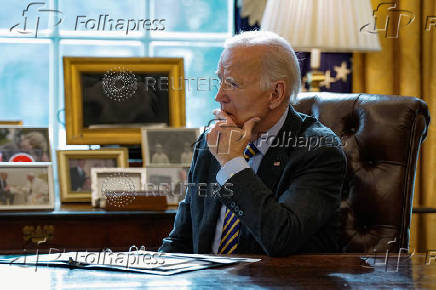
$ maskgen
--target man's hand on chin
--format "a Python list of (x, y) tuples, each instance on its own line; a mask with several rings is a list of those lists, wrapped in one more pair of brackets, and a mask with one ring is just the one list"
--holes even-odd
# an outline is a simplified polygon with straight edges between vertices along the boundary
[(215, 123), (207, 134), (207, 141), (210, 151), (221, 165), (222, 166), (227, 162), (236, 157), (240, 156), (242, 157), (245, 148), (252, 138), (254, 125), (261, 119), (258, 117), (253, 117), (245, 122), (242, 128), (237, 127), (230, 116), (228, 116), (223, 110), (215, 110), (214, 114), (217, 118), (222, 120)]

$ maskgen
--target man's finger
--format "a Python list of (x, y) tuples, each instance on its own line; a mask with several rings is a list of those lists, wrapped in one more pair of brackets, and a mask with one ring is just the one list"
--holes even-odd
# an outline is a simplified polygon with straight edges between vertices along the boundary
[(214, 109), (213, 112), (214, 116), (218, 119), (226, 119), (228, 116), (225, 112), (219, 109)]
[(229, 123), (224, 121), (220, 121), (215, 124), (215, 127), (219, 127), (224, 129), (228, 128), (232, 128), (241, 130), (240, 128), (233, 124), (229, 124)]
[(217, 146), (218, 144), (218, 139), (219, 131), (215, 129), (213, 130), (211, 130), (206, 136), (206, 140), (209, 147)]
[[(253, 129), (257, 122), (258, 123), (261, 119), (258, 117), (253, 117), (251, 118), (245, 122), (243, 128), (244, 134), (243, 138), (245, 139), (251, 139), (251, 134), (252, 136)], [(252, 140), (248, 140), (250, 141)]]
[(213, 113), (217, 119), (222, 119), (227, 121), (227, 123), (234, 125), (235, 125), (232, 118), (225, 112), (224, 111), (219, 109), (215, 109), (213, 112)]

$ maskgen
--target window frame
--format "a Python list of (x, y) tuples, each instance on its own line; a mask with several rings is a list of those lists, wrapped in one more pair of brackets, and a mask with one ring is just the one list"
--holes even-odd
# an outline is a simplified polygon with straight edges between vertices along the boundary
[[(61, 50), (61, 41), (66, 40), (73, 42), (83, 40), (91, 40), (100, 41), (104, 40), (113, 41), (120, 43), (124, 41), (140, 41), (143, 49), (141, 57), (151, 57), (155, 56), (151, 52), (153, 43), (175, 43), (182, 44), (186, 46), (199, 46), (212, 47), (223, 46), (225, 40), (234, 34), (234, 0), (216, 0), (219, 1), (226, 1), (228, 7), (227, 12), (228, 17), (227, 26), (227, 32), (223, 33), (169, 32), (164, 31), (160, 32), (153, 32), (145, 30), (140, 34), (132, 34), (127, 37), (124, 35), (106, 35), (98, 32), (94, 33), (87, 32), (83, 33), (77, 32), (69, 34), (62, 33), (60, 28), (62, 24), (51, 27), (51, 31), (42, 30), (36, 39), (33, 35), (27, 36), (23, 36), (18, 33), (10, 32), (9, 29), (0, 29), (0, 43), (11, 43), (18, 42), (22, 43), (49, 42), (49, 67), (48, 71), (49, 83), (49, 131), (51, 150), (51, 156), (56, 156), (56, 150), (81, 149), (95, 149), (99, 146), (87, 145), (67, 145), (65, 135), (65, 125), (61, 115), (64, 109), (61, 106), (65, 97), (63, 85), (63, 80)], [(53, 169), (55, 178), (56, 208), (60, 205), (58, 177), (57, 170), (57, 162), (53, 159)], [(150, 18), (153, 0), (144, 0), (143, 8), (145, 9), (144, 14), (144, 18)], [(59, 10), (61, 0), (47, 0), (46, 2), (52, 9)], [(49, 23), (54, 23), (55, 19), (55, 14), (49, 13)], [(185, 71), (185, 77), (190, 77), (188, 76)]]

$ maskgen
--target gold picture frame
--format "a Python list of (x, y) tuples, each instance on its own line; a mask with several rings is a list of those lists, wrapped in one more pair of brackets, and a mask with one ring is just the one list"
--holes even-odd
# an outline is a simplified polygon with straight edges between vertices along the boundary
[(9, 120), (5, 121), (1, 120), (0, 123), (0, 125), (6, 125), (17, 126), (21, 126), (23, 125), (23, 121), (19, 120)]
[[(90, 175), (91, 168), (110, 168), (114, 167), (123, 168), (128, 168), (128, 148), (117, 148), (115, 149), (85, 150), (57, 150), (58, 170), (61, 198), (61, 202), (91, 202), (91, 173)], [(79, 178), (73, 178), (71, 163), (72, 159), (77, 163), (81, 160), (93, 161), (97, 166), (90, 164), (85, 164), (81, 166), (76, 166), (75, 172), (79, 171), (78, 167), (81, 167), (82, 173), (81, 179), (81, 184), (78, 186), (76, 181), (73, 182), (72, 179), (77, 180)], [(78, 173), (74, 173), (74, 177), (78, 175)], [(97, 163), (100, 159), (100, 164)], [(114, 161), (116, 162), (110, 162), (110, 160)]]
[[(97, 83), (88, 91), (96, 93), (87, 93), (92, 97), (96, 94), (109, 97), (105, 101), (105, 106), (116, 106), (117, 101), (123, 101), (124, 94), (116, 95), (124, 88), (133, 95), (136, 101), (138, 94), (146, 99), (154, 99), (153, 106), (157, 102), (164, 107), (158, 111), (159, 119), (165, 118), (164, 126), (175, 127), (185, 127), (185, 91), (183, 58), (109, 58), (87, 57), (63, 57), (65, 97), (65, 116), (67, 144), (91, 145), (96, 144), (117, 144), (132, 145), (141, 144), (141, 127), (148, 126), (147, 124), (162, 125), (161, 121), (155, 120), (143, 113), (140, 115), (147, 119), (146, 123), (121, 124), (115, 121), (108, 124), (104, 123), (88, 124), (88, 115), (96, 119), (95, 114), (90, 114), (91, 108), (84, 107), (85, 99), (85, 89), (88, 84), (84, 83), (83, 79), (98, 79)], [(128, 76), (134, 75), (133, 82), (117, 84), (115, 81), (124, 81), (120, 76), (124, 73)], [(144, 105), (143, 110), (155, 110), (150, 106)], [(109, 81), (105, 82), (105, 78), (113, 81), (114, 86), (108, 86)], [(148, 78), (156, 78), (154, 83), (148, 82)], [(159, 99), (160, 94), (165, 95), (165, 101)], [(138, 77), (147, 81), (137, 83)], [(119, 118), (118, 114), (111, 114), (115, 118)], [(169, 104), (167, 109), (162, 103)], [(155, 85), (158, 77), (159, 86)], [(130, 92), (128, 85), (132, 85)], [(150, 85), (153, 91), (149, 92)], [(144, 90), (148, 93), (141, 94)], [(101, 96), (98, 101), (103, 101)], [(115, 86), (115, 90), (109, 89)], [(109, 79), (108, 75), (114, 77)], [(167, 81), (165, 88), (165, 77)], [(121, 89), (116, 88), (120, 85)]]

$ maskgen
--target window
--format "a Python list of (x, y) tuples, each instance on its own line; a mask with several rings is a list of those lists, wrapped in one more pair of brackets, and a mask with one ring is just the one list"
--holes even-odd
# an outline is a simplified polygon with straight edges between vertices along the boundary
[[(15, 0), (5, 2), (0, 13), (0, 120), (22, 120), (26, 126), (47, 126), (51, 128), (52, 158), (56, 149), (66, 149), (63, 111), (64, 107), (64, 95), (62, 61), (62, 56), (100, 56), (129, 57), (156, 56), (183, 57), (185, 62), (187, 127), (203, 127), (211, 117), (211, 112), (217, 105), (213, 99), (217, 91), (217, 85), (214, 74), (224, 41), (233, 31), (233, 0), (51, 0), (28, 2)], [(156, 30), (144, 29), (144, 19), (157, 19), (162, 20)], [(117, 20), (122, 18), (124, 25), (116, 26)]]

